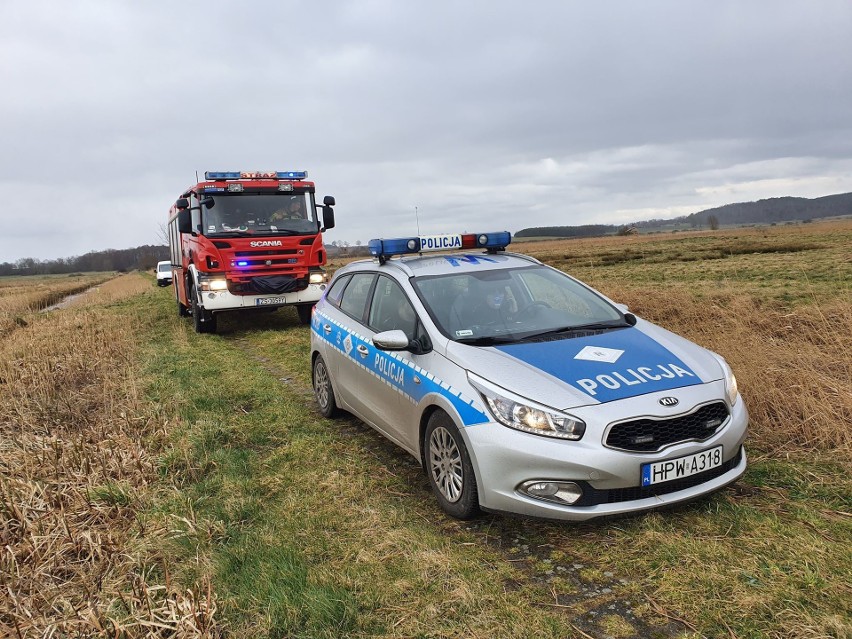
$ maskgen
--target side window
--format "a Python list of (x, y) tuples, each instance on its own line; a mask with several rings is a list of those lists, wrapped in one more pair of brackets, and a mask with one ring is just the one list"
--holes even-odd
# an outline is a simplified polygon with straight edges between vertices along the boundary
[(400, 286), (394, 281), (388, 277), (380, 276), (375, 288), (371, 304), (368, 325), (376, 332), (398, 329), (403, 331), (410, 340), (416, 338), (417, 317), (413, 307)]
[(347, 275), (337, 279), (326, 294), (326, 300), (334, 306), (340, 306), (340, 299), (344, 289), (351, 278), (352, 277)]
[(344, 312), (350, 315), (359, 321), (363, 321), (368, 295), (374, 279), (375, 275), (371, 273), (355, 273), (351, 278), (348, 284), (344, 289), (340, 303), (340, 309)]
[(201, 226), (201, 214), (199, 206), (199, 201), (197, 195), (194, 193), (190, 193), (189, 201), (191, 212), (191, 222), (193, 231), (203, 230)]

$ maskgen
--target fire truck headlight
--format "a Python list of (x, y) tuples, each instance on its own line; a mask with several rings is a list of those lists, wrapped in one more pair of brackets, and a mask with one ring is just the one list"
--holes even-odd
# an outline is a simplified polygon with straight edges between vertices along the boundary
[(310, 273), (309, 278), (309, 284), (324, 284), (328, 282), (328, 273), (324, 271), (316, 271)]
[(209, 280), (209, 289), (213, 291), (219, 291), (227, 289), (227, 280), (222, 279)]

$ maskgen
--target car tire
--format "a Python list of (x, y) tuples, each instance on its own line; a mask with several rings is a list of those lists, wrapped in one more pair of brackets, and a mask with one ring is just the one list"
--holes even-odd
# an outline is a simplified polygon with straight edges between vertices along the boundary
[(431, 415), (427, 424), (424, 440), (425, 464), (428, 480), (441, 508), (452, 517), (463, 520), (472, 519), (480, 513), (476, 480), (470, 458), (458, 428), (448, 414), (439, 410)]
[(310, 323), (314, 304), (301, 304), (296, 306), (296, 308), (300, 324), (304, 325), (308, 325)]
[(312, 378), (313, 386), (315, 395), (321, 414), (328, 418), (335, 417), (339, 412), (336, 402), (330, 376), (322, 356), (317, 355), (313, 365)]

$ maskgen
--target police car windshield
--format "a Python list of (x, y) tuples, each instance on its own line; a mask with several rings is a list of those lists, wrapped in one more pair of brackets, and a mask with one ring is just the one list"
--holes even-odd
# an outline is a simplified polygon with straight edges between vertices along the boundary
[(544, 335), (569, 337), (572, 330), (603, 330), (626, 326), (623, 315), (607, 301), (583, 285), (558, 271), (541, 265), (516, 268), (419, 277), (412, 280), (422, 301), (443, 334), (453, 340), (476, 345), (486, 345), (531, 339)]
[(248, 193), (230, 193), (204, 194), (201, 200), (208, 199), (213, 201), (213, 207), (202, 206), (202, 228), (204, 236), (217, 237), (236, 237), (246, 235), (277, 235), (312, 234), (318, 232), (318, 223), (310, 194), (296, 194), (285, 192), (270, 194)]

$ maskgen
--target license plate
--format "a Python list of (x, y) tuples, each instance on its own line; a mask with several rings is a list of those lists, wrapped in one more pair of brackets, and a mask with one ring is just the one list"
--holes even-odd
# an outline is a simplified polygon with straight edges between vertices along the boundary
[(711, 449), (694, 454), (674, 459), (642, 465), (642, 487), (680, 479), (718, 467), (722, 465), (722, 445)]
[(269, 298), (256, 298), (256, 306), (277, 305), (283, 305), (287, 304), (287, 299), (284, 297), (273, 297)]

